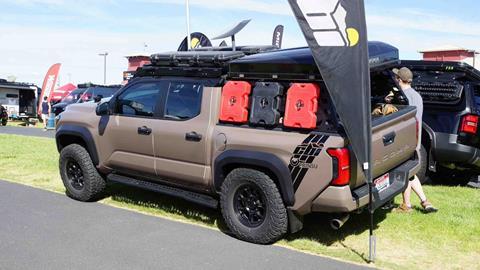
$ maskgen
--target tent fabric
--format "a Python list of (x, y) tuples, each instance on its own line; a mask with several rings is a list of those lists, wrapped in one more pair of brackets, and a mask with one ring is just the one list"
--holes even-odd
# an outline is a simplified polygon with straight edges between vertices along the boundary
[[(351, 147), (360, 164), (370, 165), (371, 160), (371, 106), (370, 99), (371, 93), (367, 36), (364, 4), (364, 0), (327, 0), (321, 1), (299, 0), (288, 0), (314, 57), (315, 61), (324, 80), (346, 134), (350, 142)], [(369, 174), (366, 178), (371, 181)]]
[(55, 102), (58, 101), (59, 101), (69, 94), (71, 92), (77, 88), (78, 87), (71, 83), (69, 83), (67, 84), (62, 86), (54, 90), (51, 95), (51, 101)]

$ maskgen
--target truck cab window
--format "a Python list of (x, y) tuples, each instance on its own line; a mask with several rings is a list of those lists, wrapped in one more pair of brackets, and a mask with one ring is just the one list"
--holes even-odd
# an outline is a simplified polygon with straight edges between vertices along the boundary
[(203, 85), (195, 83), (173, 82), (170, 84), (167, 96), (165, 111), (165, 118), (173, 120), (188, 120), (194, 118), (200, 114), (201, 110), (201, 105), (203, 89)]
[(116, 110), (118, 114), (128, 116), (153, 117), (154, 115), (163, 84), (159, 82), (153, 82), (151, 83), (145, 83), (134, 85), (126, 90), (118, 97), (116, 105)]

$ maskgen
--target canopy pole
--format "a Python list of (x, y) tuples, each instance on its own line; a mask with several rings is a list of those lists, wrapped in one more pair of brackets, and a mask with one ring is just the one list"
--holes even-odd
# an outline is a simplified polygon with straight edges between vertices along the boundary
[(373, 203), (373, 186), (374, 184), (372, 178), (371, 169), (369, 165), (369, 163), (365, 163), (364, 166), (365, 173), (367, 177), (367, 181), (369, 188), (369, 212), (370, 216), (369, 237), (369, 261), (370, 263), (374, 263), (376, 258), (376, 238), (374, 234), (374, 213), (375, 211)]

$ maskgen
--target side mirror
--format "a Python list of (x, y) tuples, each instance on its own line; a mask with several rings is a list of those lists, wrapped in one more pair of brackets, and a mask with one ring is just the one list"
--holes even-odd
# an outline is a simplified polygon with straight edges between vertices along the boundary
[(96, 113), (98, 116), (102, 116), (109, 115), (110, 110), (109, 109), (109, 102), (105, 102), (100, 104), (96, 107)]
[(98, 95), (94, 97), (94, 101), (95, 103), (99, 103), (103, 98), (103, 96), (102, 95)]

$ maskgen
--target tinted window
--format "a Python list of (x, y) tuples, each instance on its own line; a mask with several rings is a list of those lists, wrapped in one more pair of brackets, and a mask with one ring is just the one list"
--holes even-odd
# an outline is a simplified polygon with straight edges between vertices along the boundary
[(194, 83), (188, 83), (174, 82), (169, 85), (165, 110), (165, 118), (169, 119), (180, 120), (186, 120), (191, 119), (199, 115), (201, 110), (201, 105), (203, 85)]
[(143, 116), (150, 117), (154, 116), (155, 108), (156, 110), (157, 103), (162, 87), (165, 83), (157, 82), (150, 83), (144, 83), (132, 86), (122, 93), (119, 97), (117, 101), (117, 113), (124, 115), (133, 116)]

